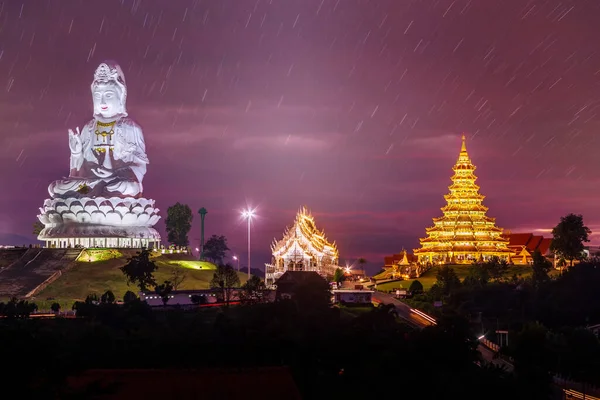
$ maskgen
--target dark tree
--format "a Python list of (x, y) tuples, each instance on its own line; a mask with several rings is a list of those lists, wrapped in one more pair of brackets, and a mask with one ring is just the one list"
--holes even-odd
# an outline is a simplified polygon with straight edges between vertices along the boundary
[(174, 290), (178, 290), (179, 286), (185, 281), (186, 277), (184, 270), (178, 267), (175, 267), (172, 272), (171, 275), (169, 282), (171, 282), (172, 285)]
[(539, 251), (535, 251), (532, 255), (533, 262), (532, 265), (532, 271), (533, 271), (531, 279), (532, 282), (535, 287), (538, 287), (549, 281), (550, 279), (548, 274), (552, 268), (552, 263), (543, 256)]
[(550, 386), (552, 379), (550, 371), (552, 370), (554, 361), (551, 346), (552, 337), (543, 325), (536, 323), (528, 323), (512, 339), (507, 350), (514, 359), (515, 374), (522, 387), (522, 398), (548, 398)]
[(114, 294), (111, 290), (107, 290), (100, 298), (100, 302), (103, 304), (112, 304), (114, 303), (116, 299)]
[(221, 235), (212, 235), (206, 242), (204, 245), (204, 256), (211, 261), (216, 264), (221, 264), (226, 252), (230, 250), (227, 245), (227, 240), (225, 236)]
[(359, 265), (362, 268), (360, 269), (364, 269), (364, 266), (367, 262), (368, 261), (364, 258), (359, 258), (357, 261)]
[(507, 261), (496, 256), (495, 255), (480, 265), (488, 271), (489, 277), (495, 281), (499, 281), (502, 280), (505, 274), (508, 270), (509, 266)]
[(157, 266), (155, 264), (150, 258), (150, 252), (146, 249), (142, 249), (142, 251), (137, 253), (137, 255), (128, 259), (128, 263), (120, 269), (126, 277), (128, 284), (134, 284), (138, 286), (141, 291), (147, 291), (149, 287), (156, 286), (156, 282), (153, 274), (157, 270)]
[(248, 281), (241, 287), (240, 298), (241, 302), (245, 304), (254, 304), (263, 302), (265, 298), (266, 291), (266, 287), (264, 281), (259, 278), (258, 276), (252, 275)]
[(133, 292), (132, 291), (128, 291), (124, 294), (123, 298), (123, 302), (126, 304), (131, 303), (137, 300), (139, 300), (138, 299), (137, 295)]
[(210, 288), (220, 289), (222, 298), (226, 305), (229, 305), (232, 297), (234, 288), (239, 287), (240, 283), (239, 277), (233, 267), (228, 264), (224, 265), (219, 265), (210, 283)]
[(337, 268), (334, 273), (333, 280), (333, 281), (339, 285), (339, 284), (345, 280), (345, 277), (344, 272), (341, 268)]
[(61, 308), (60, 304), (56, 302), (53, 302), (51, 306), (51, 310), (55, 313), (59, 313)]
[(460, 280), (455, 272), (453, 268), (452, 268), (447, 265), (442, 266), (444, 267), (439, 268), (436, 276), (437, 282), (436, 282), (439, 287), (444, 295), (448, 295), (460, 288), (461, 284)]
[(38, 236), (40, 233), (45, 227), (46, 226), (39, 221), (35, 221), (33, 225), (33, 235)]
[(463, 285), (473, 288), (474, 287), (483, 287), (489, 282), (490, 278), (489, 269), (485, 267), (484, 263), (473, 263), (469, 270), (467, 277), (466, 276), (463, 282)]
[(410, 286), (408, 290), (413, 294), (422, 294), (424, 289), (422, 284), (419, 280), (415, 280), (413, 281), (412, 281)]
[(589, 242), (589, 237), (591, 230), (584, 224), (582, 215), (569, 214), (563, 218), (562, 216), (558, 225), (553, 228), (552, 232), (553, 236), (553, 240), (550, 247), (551, 250), (569, 262), (572, 268), (574, 260), (580, 260), (584, 258), (584, 247), (583, 242)]
[(183, 247), (188, 246), (189, 242), (188, 235), (192, 225), (193, 214), (189, 206), (178, 202), (174, 205), (168, 208), (167, 213), (167, 217), (165, 221), (169, 244), (170, 243), (174, 245)]
[(197, 295), (192, 295), (191, 298), (192, 303), (198, 305), (207, 303), (207, 300), (205, 296)]
[(5, 304), (1, 303), (2, 314), (8, 318), (28, 318), (31, 313), (35, 312), (38, 308), (35, 303), (30, 303), (24, 300), (19, 300), (14, 296), (9, 302)]
[(163, 305), (166, 306), (170, 295), (173, 290), (173, 286), (171, 282), (167, 280), (162, 283), (164, 284), (158, 285), (155, 288), (155, 293), (159, 296), (160, 296), (163, 302)]

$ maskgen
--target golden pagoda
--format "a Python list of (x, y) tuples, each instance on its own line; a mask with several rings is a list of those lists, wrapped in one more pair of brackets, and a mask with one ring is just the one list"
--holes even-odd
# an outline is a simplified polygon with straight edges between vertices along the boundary
[(332, 275), (338, 267), (338, 252), (335, 242), (330, 244), (323, 231), (317, 229), (314, 219), (306, 207), (302, 207), (298, 212), (291, 228), (286, 228), (282, 239), (271, 244), (272, 255), (272, 264), (265, 264), (265, 282), (267, 286), (272, 286), (277, 279), (287, 271), (314, 271), (322, 275)]
[(476, 168), (472, 163), (466, 149), (465, 137), (463, 134), (461, 150), (457, 161), (453, 168), (454, 174), (451, 179), (452, 183), (449, 187), (450, 193), (444, 196), (448, 204), (441, 208), (444, 215), (439, 218), (433, 218), (434, 226), (426, 229), (428, 237), (420, 239), (421, 248), (413, 251), (421, 263), (469, 263), (488, 259), (493, 256), (497, 256), (503, 259), (508, 259), (515, 253), (507, 247), (509, 240), (503, 237), (503, 230), (495, 225), (495, 218), (486, 216), (488, 208), (481, 203), (485, 197), (479, 193), (479, 186), (475, 184), (477, 178), (474, 173)]

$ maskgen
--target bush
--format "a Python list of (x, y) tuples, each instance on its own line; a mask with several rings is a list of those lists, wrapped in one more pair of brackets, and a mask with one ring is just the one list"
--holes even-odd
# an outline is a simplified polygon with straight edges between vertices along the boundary
[(424, 289), (422, 284), (420, 281), (416, 280), (414, 280), (409, 287), (409, 292), (416, 295), (416, 294), (420, 294), (423, 293)]

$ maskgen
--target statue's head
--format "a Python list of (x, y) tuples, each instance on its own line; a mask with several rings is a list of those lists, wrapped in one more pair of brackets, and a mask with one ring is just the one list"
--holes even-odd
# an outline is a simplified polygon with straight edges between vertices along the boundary
[(107, 119), (127, 116), (126, 105), (127, 88), (126, 87), (124, 75), (119, 65), (113, 62), (107, 61), (100, 64), (96, 70), (94, 76), (94, 80), (91, 87), (94, 109), (94, 116)]

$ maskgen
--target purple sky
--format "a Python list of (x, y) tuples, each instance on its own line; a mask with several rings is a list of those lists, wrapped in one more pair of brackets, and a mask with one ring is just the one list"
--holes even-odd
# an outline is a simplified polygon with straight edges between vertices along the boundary
[[(380, 266), (384, 255), (416, 247), (432, 217), (438, 216), (460, 146), (460, 135), (464, 130), (486, 204), (499, 226), (516, 232), (551, 228), (566, 212), (582, 213), (590, 229), (600, 233), (600, 162), (598, 141), (600, 100), (600, 55), (598, 51), (600, 5), (597, 1), (447, 0), (428, 1), (290, 0), (141, 1), (137, 0), (8, 1), (0, 5), (0, 172), (0, 236), (4, 242), (32, 241), (31, 228), (50, 182), (68, 173), (67, 128), (79, 127), (92, 116), (90, 85), (96, 66), (105, 58), (119, 61), (127, 77), (129, 114), (143, 127), (151, 163), (145, 181), (145, 197), (156, 199), (162, 211), (179, 200), (196, 210), (207, 207), (206, 232), (227, 235), (231, 249), (246, 260), (246, 229), (238, 214), (246, 204), (259, 207), (252, 233), (253, 266), (261, 266), (270, 258), (269, 245), (274, 237), (279, 238), (301, 204), (309, 207), (330, 239), (338, 241), (342, 259), (364, 258)], [(190, 238), (197, 244), (200, 220), (197, 216)]]

